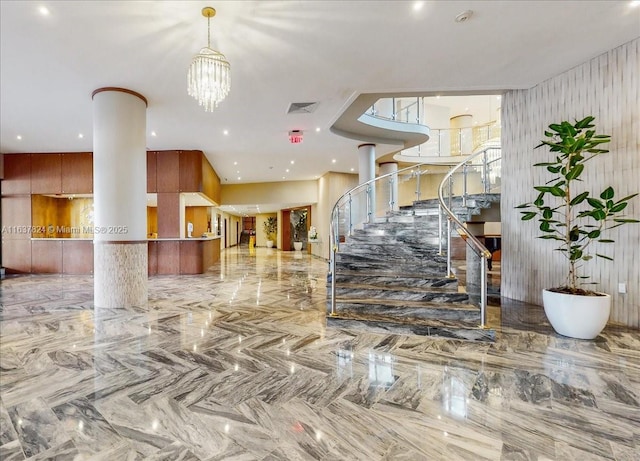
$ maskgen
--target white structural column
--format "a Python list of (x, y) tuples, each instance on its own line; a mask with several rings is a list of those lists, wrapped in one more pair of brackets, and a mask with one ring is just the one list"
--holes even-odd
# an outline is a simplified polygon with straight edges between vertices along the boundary
[[(367, 143), (358, 146), (359, 156), (359, 185), (375, 178), (375, 144)], [(358, 223), (368, 222), (367, 209), (369, 212), (372, 219), (375, 215), (376, 201), (375, 184), (372, 184), (368, 195), (368, 201), (365, 195), (358, 201), (359, 217)], [(367, 207), (367, 200), (369, 204)]]
[(389, 177), (382, 180), (382, 189), (385, 203), (389, 204), (388, 210), (395, 211), (399, 210), (398, 197), (398, 174), (397, 176), (398, 166), (397, 162), (386, 162), (380, 164), (379, 176), (383, 176), (388, 174), (392, 174)]
[(147, 101), (142, 95), (122, 88), (101, 88), (93, 91), (93, 145), (94, 220), (94, 307), (121, 308), (131, 306), (143, 306), (147, 304), (148, 294), (148, 253), (146, 211), (146, 113)]

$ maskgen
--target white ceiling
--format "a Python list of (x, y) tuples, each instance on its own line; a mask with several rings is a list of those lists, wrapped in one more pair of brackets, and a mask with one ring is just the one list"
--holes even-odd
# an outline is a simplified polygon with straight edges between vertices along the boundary
[[(357, 167), (357, 142), (330, 133), (330, 127), (358, 95), (369, 93), (422, 93), (426, 95), (491, 92), (530, 87), (640, 35), (640, 8), (627, 1), (427, 1), (417, 11), (412, 1), (41, 1), (1, 1), (0, 97), (1, 117), (0, 152), (92, 151), (92, 90), (107, 86), (126, 87), (147, 97), (148, 149), (202, 149), (225, 184), (316, 178), (328, 171), (348, 172)], [(207, 24), (200, 11), (209, 4), (218, 10), (212, 22), (212, 46), (225, 54), (232, 67), (232, 88), (229, 96), (214, 113), (205, 113), (186, 92), (186, 73), (192, 56), (206, 43)], [(286, 115), (290, 102), (320, 102), (313, 114)], [(294, 128), (304, 130), (304, 143), (289, 145), (286, 133)], [(454, 17), (467, 8), (475, 11), (471, 19), (463, 23), (454, 23)], [(40, 6), (47, 6), (49, 15), (39, 13)]]

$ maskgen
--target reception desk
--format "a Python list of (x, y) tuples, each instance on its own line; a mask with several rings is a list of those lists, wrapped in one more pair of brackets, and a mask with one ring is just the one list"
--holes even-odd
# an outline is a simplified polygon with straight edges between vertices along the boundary
[[(163, 239), (150, 239), (148, 246), (148, 275), (179, 275), (200, 274), (204, 272), (220, 259), (220, 236), (209, 238), (185, 238)], [(32, 252), (31, 273), (43, 273), (88, 275), (93, 273), (93, 240), (76, 238), (31, 238)]]
[(170, 238), (149, 240), (148, 250), (149, 254), (149, 275), (155, 275), (200, 274), (204, 272), (220, 259), (220, 236), (209, 238)]

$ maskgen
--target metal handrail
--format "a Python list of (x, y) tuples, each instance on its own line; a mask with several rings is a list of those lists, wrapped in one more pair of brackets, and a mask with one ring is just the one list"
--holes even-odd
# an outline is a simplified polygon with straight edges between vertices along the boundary
[[(486, 328), (486, 322), (487, 286), (487, 262), (492, 256), (488, 249), (481, 243), (479, 239), (469, 232), (466, 232), (467, 236), (466, 243), (471, 246), (475, 246), (479, 254), (484, 260), (481, 265), (481, 298), (480, 302), (481, 316), (481, 328)], [(444, 186), (451, 178), (453, 174), (469, 162), (482, 155), (486, 155), (487, 150), (492, 148), (488, 148), (474, 154), (464, 161), (460, 163), (450, 170), (445, 176), (438, 189), (438, 198), (441, 206), (447, 217), (449, 223), (453, 222), (457, 226), (462, 229), (465, 228), (462, 222), (456, 217), (454, 212), (449, 208), (445, 202), (443, 190)], [(448, 267), (450, 267), (451, 249), (449, 244), (448, 247)]]

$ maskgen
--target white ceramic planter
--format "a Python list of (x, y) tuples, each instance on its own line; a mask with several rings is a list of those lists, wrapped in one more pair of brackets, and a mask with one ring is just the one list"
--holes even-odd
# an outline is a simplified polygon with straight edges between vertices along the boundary
[(275, 243), (271, 240), (267, 240), (266, 243), (267, 248), (272, 248), (274, 244)]
[(581, 339), (594, 339), (604, 328), (609, 318), (611, 303), (611, 296), (607, 294), (600, 296), (580, 296), (543, 290), (543, 301), (545, 313), (554, 330), (561, 335)]
[(294, 249), (297, 251), (301, 251), (302, 247), (302, 242), (294, 242)]

